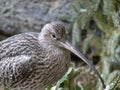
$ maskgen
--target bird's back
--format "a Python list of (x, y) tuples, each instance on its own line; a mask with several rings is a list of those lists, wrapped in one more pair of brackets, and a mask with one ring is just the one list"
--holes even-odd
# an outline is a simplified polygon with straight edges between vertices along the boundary
[(0, 62), (2, 58), (11, 57), (13, 57), (19, 55), (29, 54), (29, 56), (32, 52), (33, 53), (35, 52), (30, 49), (35, 48), (32, 50), (36, 50), (35, 45), (37, 45), (38, 41), (37, 42), (38, 34), (40, 33), (29, 32), (31, 33), (24, 33), (16, 35), (13, 36), (0, 42)]
[(0, 84), (4, 84), (6, 87), (8, 83), (11, 86), (15, 85), (15, 83), (19, 82), (19, 80), (23, 79), (28, 77), (32, 71), (29, 71), (29, 68), (31, 68), (32, 62), (30, 61), (35, 60), (36, 56), (38, 53), (38, 49), (41, 49), (39, 48), (41, 47), (38, 48), (39, 44), (38, 46), (38, 37), (39, 33), (29, 32), (31, 33), (24, 33), (13, 36), (0, 42)]

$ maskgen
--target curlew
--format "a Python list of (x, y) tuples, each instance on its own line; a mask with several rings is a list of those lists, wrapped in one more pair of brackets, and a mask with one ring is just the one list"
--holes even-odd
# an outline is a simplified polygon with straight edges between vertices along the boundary
[(0, 42), (0, 85), (3, 86), (7, 87), (11, 90), (40, 90), (54, 83), (60, 79), (66, 72), (68, 69), (70, 62), (71, 58), (70, 53), (71, 52), (80, 58), (91, 67), (91, 68), (97, 75), (101, 81), (104, 88), (105, 86), (104, 82), (103, 80), (93, 64), (79, 51), (74, 48), (67, 40), (67, 36), (65, 32), (65, 28), (63, 24), (57, 22), (53, 22), (45, 25), (42, 29), (40, 33), (32, 32), (24, 33), (12, 36)]

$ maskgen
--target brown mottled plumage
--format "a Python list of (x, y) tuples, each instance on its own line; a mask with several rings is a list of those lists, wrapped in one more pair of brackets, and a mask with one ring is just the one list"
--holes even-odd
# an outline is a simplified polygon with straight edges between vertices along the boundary
[(68, 69), (71, 57), (70, 58), (70, 53), (69, 51), (73, 52), (75, 54), (84, 61), (93, 69), (100, 79), (102, 82), (104, 87), (104, 83), (102, 79), (92, 63), (87, 60), (86, 62), (86, 59), (81, 53), (76, 50), (68, 43), (66, 38), (65, 27), (61, 23), (57, 23), (53, 22), (55, 23), (50, 23), (44, 26), (41, 32), (42, 33), (38, 33), (32, 32), (19, 34), (11, 37), (7, 39), (0, 42), (0, 83), (1, 85), (9, 87), (10, 89), (17, 90), (40, 90), (51, 84), (52, 84), (59, 80), (65, 73)]

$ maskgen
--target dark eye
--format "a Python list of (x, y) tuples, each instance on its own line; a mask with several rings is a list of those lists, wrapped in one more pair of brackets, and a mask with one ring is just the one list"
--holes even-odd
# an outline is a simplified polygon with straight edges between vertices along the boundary
[(51, 35), (53, 36), (51, 37), (56, 38), (56, 35), (54, 34)]

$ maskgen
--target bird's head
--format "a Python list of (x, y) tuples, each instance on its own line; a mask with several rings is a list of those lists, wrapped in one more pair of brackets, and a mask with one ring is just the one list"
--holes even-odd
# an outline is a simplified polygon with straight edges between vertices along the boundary
[(65, 30), (65, 26), (62, 24), (58, 22), (51, 22), (53, 23), (46, 24), (42, 29), (40, 35), (40, 37), (39, 37), (41, 41), (47, 44), (56, 46), (60, 48), (63, 48), (71, 52), (77, 56), (87, 64), (90, 66), (88, 67), (92, 67), (91, 68), (96, 74), (98, 76), (102, 83), (103, 87), (105, 87), (104, 81), (103, 80), (99, 73), (96, 69), (92, 62), (91, 62), (79, 51), (73, 46), (71, 46), (73, 45), (69, 43), (67, 39), (67, 35)]
[(53, 23), (49, 23), (44, 26), (41, 31), (40, 36), (40, 40), (42, 40), (42, 42), (46, 43), (46, 44), (55, 46), (60, 47), (61, 47), (61, 44), (59, 43), (64, 42), (67, 40), (66, 30), (65, 32), (65, 27), (62, 23), (58, 22), (51, 22)]

